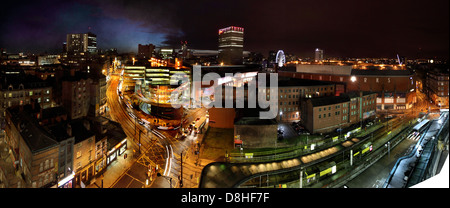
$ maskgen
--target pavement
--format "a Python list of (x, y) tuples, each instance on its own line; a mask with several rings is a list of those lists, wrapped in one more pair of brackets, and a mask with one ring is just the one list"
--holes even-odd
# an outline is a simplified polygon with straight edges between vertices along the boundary
[[(100, 176), (91, 181), (91, 184), (87, 185), (86, 188), (101, 188), (102, 178), (103, 176), (103, 188), (110, 188), (114, 185), (118, 178), (122, 175), (130, 168), (132, 164), (136, 162), (137, 158), (137, 147), (134, 146), (132, 141), (131, 143), (127, 137), (127, 150), (107, 167), (105, 172)], [(124, 157), (125, 153), (127, 156), (126, 160)], [(136, 149), (135, 152), (132, 150)]]
[[(404, 188), (408, 185), (408, 180), (411, 175), (411, 173), (416, 165), (417, 161), (421, 158), (416, 158), (417, 150), (418, 146), (421, 145), (423, 146), (424, 140), (429, 139), (431, 143), (431, 137), (435, 135), (441, 127), (442, 129), (442, 124), (440, 124), (436, 121), (431, 121), (431, 125), (427, 131), (424, 135), (420, 140), (418, 145), (414, 149), (413, 152), (409, 155), (399, 159), (396, 165), (393, 169), (391, 175), (391, 179), (386, 184), (386, 188)], [(405, 178), (406, 175), (408, 178)]]

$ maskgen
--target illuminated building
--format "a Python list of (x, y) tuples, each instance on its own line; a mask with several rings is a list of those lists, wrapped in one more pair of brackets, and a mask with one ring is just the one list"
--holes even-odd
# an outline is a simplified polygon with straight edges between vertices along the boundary
[(65, 77), (62, 83), (62, 101), (63, 105), (69, 112), (69, 118), (74, 119), (84, 117), (88, 115), (90, 104), (90, 98), (91, 94), (90, 88), (92, 83), (92, 79), (86, 77), (80, 74), (76, 76)]
[(155, 46), (153, 44), (143, 45), (139, 44), (138, 47), (138, 58), (148, 59), (152, 57), (153, 53), (154, 49), (155, 51)]
[[(180, 120), (182, 113), (182, 108), (177, 109), (172, 107), (171, 98), (172, 91), (179, 90), (184, 91), (189, 89), (181, 80), (189, 81), (190, 77), (191, 69), (183, 66), (182, 67), (181, 60), (175, 59), (175, 64), (171, 64), (166, 61), (159, 60), (152, 57), (149, 61), (150, 63), (138, 66), (125, 66), (122, 74), (123, 82), (123, 89), (134, 90), (134, 102), (137, 102), (144, 112), (150, 115), (165, 119), (172, 120), (170, 123), (166, 122), (160, 122), (161, 126), (179, 125)], [(178, 80), (177, 82), (171, 82), (171, 78)]]
[(333, 131), (340, 128), (345, 128), (353, 124), (358, 124), (363, 120), (375, 117), (376, 105), (376, 93), (366, 92), (362, 92), (362, 96), (357, 92), (349, 92), (351, 93), (346, 93), (339, 96), (320, 97), (304, 99), (301, 102), (301, 116), (305, 127), (311, 134), (332, 132)]
[(90, 33), (78, 34), (67, 34), (66, 43), (66, 49), (67, 53), (74, 54), (85, 52), (95, 53), (97, 50), (97, 37), (95, 34), (88, 32)]
[(427, 91), (428, 96), (436, 106), (444, 107), (448, 107), (449, 105), (449, 78), (448, 69), (444, 70), (438, 70), (436, 69), (431, 71), (427, 72), (426, 83), (427, 88), (426, 93)]
[(286, 122), (299, 121), (301, 117), (300, 113), (300, 100), (306, 98), (313, 98), (318, 97), (331, 96), (335, 95), (335, 84), (329, 83), (314, 80), (298, 79), (286, 79), (279, 76), (278, 87), (278, 94), (279, 98), (278, 101), (279, 103), (278, 108), (279, 112), (277, 116), (277, 120)]
[(14, 166), (16, 175), (20, 177), (9, 177), (11, 178), (8, 182), (10, 188), (34, 188), (49, 187), (57, 183), (55, 175), (57, 168), (59, 152), (59, 144), (45, 129), (40, 126), (31, 112), (40, 110), (34, 105), (27, 105), (22, 108), (16, 107), (6, 109), (6, 120), (8, 124), (5, 129), (6, 135), (5, 140), (9, 147), (11, 152), (10, 156)]
[(244, 28), (240, 27), (231, 26), (229, 27), (220, 29), (218, 33), (219, 37), (218, 41), (219, 45), (219, 50), (218, 63), (222, 63), (226, 65), (242, 64), (243, 51), (244, 37)]
[(415, 95), (415, 78), (413, 73), (408, 70), (364, 70), (356, 69), (352, 66), (340, 65), (308, 64), (296, 64), (295, 67), (288, 67), (278, 70), (279, 77), (280, 76), (302, 79), (307, 79), (331, 82), (335, 83), (336, 87), (336, 95), (347, 92), (356, 91), (365, 91), (377, 93), (377, 110), (383, 111), (386, 110), (404, 110), (409, 109), (413, 106)]
[(0, 121), (3, 121), (6, 108), (16, 106), (22, 106), (35, 102), (39, 104), (41, 108), (47, 108), (52, 105), (53, 95), (53, 89), (47, 82), (43, 81), (38, 78), (31, 75), (26, 75), (19, 71), (14, 70), (8, 71), (4, 70), (0, 74), (2, 77), (0, 84)]
[(315, 51), (315, 62), (322, 62), (323, 60), (323, 50), (318, 48), (316, 48)]

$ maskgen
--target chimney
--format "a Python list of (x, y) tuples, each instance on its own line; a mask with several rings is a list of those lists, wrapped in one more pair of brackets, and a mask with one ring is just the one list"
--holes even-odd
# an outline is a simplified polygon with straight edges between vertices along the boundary
[(72, 128), (70, 124), (67, 124), (67, 129), (66, 127), (67, 133), (69, 136), (70, 137), (72, 137)]
[(89, 131), (90, 129), (90, 124), (88, 120), (83, 120), (83, 124), (85, 128)]

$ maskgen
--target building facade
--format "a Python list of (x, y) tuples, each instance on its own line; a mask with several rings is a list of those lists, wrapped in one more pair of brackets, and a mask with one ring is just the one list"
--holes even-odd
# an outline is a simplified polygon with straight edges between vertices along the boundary
[(244, 28), (240, 27), (231, 26), (225, 28), (219, 29), (219, 39), (218, 37), (219, 50), (218, 63), (226, 65), (231, 65), (242, 64), (243, 57), (244, 35)]
[[(17, 179), (9, 182), (9, 187), (22, 188), (32, 188), (49, 187), (55, 185), (57, 181), (56, 172), (59, 153), (59, 145), (57, 141), (41, 127), (39, 125), (34, 119), (30, 117), (30, 110), (24, 110), (23, 107), (15, 107), (6, 109), (6, 126), (5, 130), (6, 134), (6, 141), (10, 149), (10, 154), (12, 161), (14, 161), (15, 174), (21, 176)], [(30, 105), (26, 106), (31, 108)]]
[(90, 104), (90, 88), (93, 81), (89, 78), (78, 76), (71, 76), (62, 81), (62, 97), (62, 101), (63, 105), (68, 111), (69, 116), (71, 119), (75, 119), (83, 117), (88, 115)]
[(97, 50), (97, 37), (95, 34), (88, 32), (90, 33), (72, 34), (67, 34), (66, 39), (66, 52), (72, 54), (80, 53), (82, 52), (86, 52), (95, 53)]
[(5, 116), (5, 112), (6, 108), (16, 106), (21, 106), (33, 103), (33, 102), (39, 104), (41, 108), (46, 108), (51, 107), (53, 99), (53, 95), (52, 88), (49, 84), (43, 81), (38, 78), (31, 75), (24, 75), (18, 72), (14, 74), (2, 74), (3, 79), (1, 80), (0, 91), (0, 123), (4, 120)]
[(329, 83), (313, 80), (291, 79), (287, 79), (279, 78), (278, 85), (278, 94), (279, 98), (278, 101), (279, 103), (278, 108), (279, 112), (277, 116), (277, 121), (285, 122), (289, 122), (298, 121), (301, 119), (300, 112), (300, 100), (304, 98), (320, 97), (327, 96), (331, 96), (335, 95), (335, 84)]
[(428, 72), (427, 71), (426, 81), (427, 89), (426, 91), (428, 96), (435, 105), (443, 107), (448, 107), (449, 105), (449, 79), (448, 68), (447, 71), (443, 70), (439, 71), (440, 70), (435, 70)]
[(324, 59), (323, 54), (323, 50), (318, 48), (316, 48), (315, 51), (315, 56), (314, 61), (317, 62), (322, 62)]
[(351, 92), (340, 96), (322, 97), (310, 98), (302, 100), (301, 109), (302, 122), (307, 130), (312, 134), (332, 132), (338, 129), (346, 128), (351, 125), (360, 123), (366, 119), (375, 117), (376, 103), (376, 94), (368, 92)]

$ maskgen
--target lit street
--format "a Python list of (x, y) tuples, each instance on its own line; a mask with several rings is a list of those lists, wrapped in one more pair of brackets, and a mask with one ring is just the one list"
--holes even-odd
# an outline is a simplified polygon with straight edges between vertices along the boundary
[[(10, 201), (19, 202), (28, 197), (11, 189), (95, 191), (78, 197), (66, 191), (53, 191), (64, 195), (54, 197), (85, 202), (97, 201), (104, 207), (121, 202), (132, 204), (137, 198), (150, 206), (157, 204), (168, 207), (282, 207), (284, 202), (298, 206), (329, 206), (340, 206), (345, 198), (364, 198), (368, 203), (381, 198), (356, 188), (384, 190), (400, 189), (412, 192), (420, 187), (448, 188), (449, 120), (449, 0), (345, 1), (237, 1), (233, 0), (219, 1), (68, 0), (62, 1), (38, 0), (34, 1), (4, 1), (0, 7), (0, 139), (0, 190), (19, 198), (14, 199), (4, 195)], [(422, 194), (408, 192), (407, 196), (429, 197)], [(414, 201), (409, 198), (399, 197), (398, 202)], [(343, 198), (331, 189), (342, 190)], [(117, 190), (120, 197), (111, 197)]]
[[(166, 131), (153, 129), (151, 133), (149, 129), (135, 121), (127, 112), (132, 112), (134, 115), (134, 110), (127, 109), (127, 106), (123, 104), (120, 98), (117, 94), (117, 88), (119, 80), (117, 76), (112, 76), (108, 89), (107, 94), (111, 117), (121, 124), (133, 144), (134, 150), (138, 153), (139, 137), (141, 144), (141, 154), (138, 159), (113, 185), (114, 188), (129, 188), (152, 187), (167, 187), (166, 183), (156, 181), (165, 181), (155, 177), (156, 173), (152, 171), (152, 181), (146, 183), (148, 178), (147, 174), (149, 166), (153, 169), (164, 174), (164, 176), (172, 177), (172, 187), (179, 187), (179, 182), (178, 177), (181, 173), (181, 154), (184, 153), (183, 157), (185, 161), (183, 161), (183, 177), (187, 182), (183, 184), (183, 187), (195, 187), (195, 180), (190, 177), (195, 174), (198, 178), (200, 170), (197, 166), (186, 161), (186, 157), (193, 157), (193, 148), (190, 148), (196, 143), (196, 137), (192, 134), (181, 140), (176, 138), (178, 131), (174, 130)], [(197, 118), (205, 115), (206, 111), (201, 109), (194, 109), (189, 111), (186, 117), (186, 126)], [(155, 183), (151, 183), (154, 179)], [(156, 165), (159, 168), (156, 170)]]

